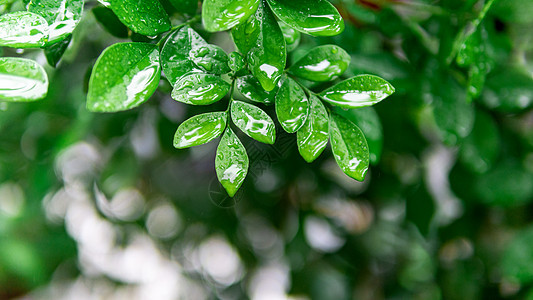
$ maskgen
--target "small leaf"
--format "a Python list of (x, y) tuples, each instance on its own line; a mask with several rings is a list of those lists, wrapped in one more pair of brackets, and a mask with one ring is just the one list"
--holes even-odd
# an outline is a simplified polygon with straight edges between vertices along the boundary
[(137, 0), (111, 0), (111, 8), (123, 24), (125, 25), (133, 31), (140, 34), (148, 36), (153, 36), (170, 30), (171, 26), (169, 18), (163, 7), (158, 0), (142, 0), (142, 3)]
[(379, 77), (371, 75), (359, 75), (343, 81), (323, 91), (320, 95), (323, 99), (331, 104), (341, 107), (348, 108), (354, 108), (374, 105), (394, 93), (395, 89), (390, 83)]
[(219, 75), (228, 73), (230, 70), (228, 63), (229, 59), (227, 55), (221, 47), (214, 45), (208, 44), (204, 46), (193, 47), (189, 53), (190, 59), (201, 69), (209, 73)]
[(340, 34), (344, 29), (344, 23), (342, 17), (334, 6), (326, 0), (268, 0), (268, 3), (274, 13), (278, 18), (289, 26), (301, 32), (315, 36), (330, 36)]
[(327, 145), (329, 134), (328, 114), (324, 106), (316, 96), (312, 95), (310, 98), (311, 106), (309, 115), (306, 122), (302, 128), (297, 131), (297, 142), (300, 155), (309, 163), (314, 161), (323, 151)]
[(140, 43), (119, 43), (111, 46), (104, 50), (98, 59), (93, 69), (89, 83), (89, 89), (87, 99), (87, 109), (94, 112), (114, 112), (126, 110), (136, 107), (148, 100), (155, 91), (159, 83), (160, 77), (159, 53), (156, 45)]
[(182, 77), (181, 79), (177, 81), (172, 92), (172, 98), (183, 103), (195, 105), (208, 105), (218, 101), (224, 97), (228, 92), (231, 85), (219, 77), (214, 75), (201, 73), (192, 73)]
[(301, 33), (282, 22), (278, 22), (279, 25), (284, 37), (286, 44), (288, 53), (289, 52), (295, 50), (298, 46), (300, 42), (301, 38)]
[(215, 163), (216, 171), (218, 179), (225, 189), (230, 197), (233, 197), (242, 184), (248, 172), (249, 162), (246, 150), (238, 138), (232, 130), (229, 127), (224, 134), (217, 149)]
[(275, 99), (275, 107), (279, 122), (287, 133), (293, 133), (299, 130), (304, 124), (309, 113), (310, 104), (302, 88), (294, 80), (287, 76), (283, 81), (281, 87), (280, 87)]
[(329, 131), (333, 154), (337, 163), (344, 173), (355, 180), (363, 181), (369, 166), (369, 149), (365, 138), (361, 130), (354, 124), (343, 117), (334, 113), (330, 115)]
[(273, 91), (268, 92), (264, 90), (259, 82), (251, 75), (241, 77), (237, 78), (236, 83), (237, 90), (244, 96), (248, 99), (255, 102), (267, 104), (267, 105), (273, 103), (276, 95)]
[(9, 57), (0, 58), (0, 100), (13, 102), (32, 101), (44, 98), (47, 94), (48, 88), (48, 78), (46, 73), (42, 67), (34, 61), (29, 59)]
[(37, 48), (42, 46), (46, 43), (47, 37), (48, 25), (45, 19), (41, 16), (37, 14), (29, 12), (15, 12), (0, 16), (0, 46), (4, 46), (16, 48)]
[(175, 84), (178, 79), (184, 75), (198, 68), (190, 58), (190, 51), (199, 47), (204, 47), (209, 44), (195, 31), (190, 27), (186, 25), (171, 33), (164, 45), (161, 51), (161, 62), (164, 74), (171, 84)]
[(202, 7), (202, 21), (206, 30), (212, 32), (228, 30), (247, 19), (257, 10), (260, 0), (204, 0)]
[(83, 0), (31, 0), (27, 7), (28, 11), (41, 15), (49, 24), (48, 37), (47, 44), (53, 44), (63, 40), (71, 35), (81, 18), (83, 11)]
[(231, 70), (236, 73), (240, 71), (244, 68), (245, 64), (244, 57), (240, 54), (239, 53), (234, 51), (230, 53), (229, 58), (228, 64)]
[(342, 74), (346, 70), (350, 63), (350, 55), (341, 48), (335, 45), (323, 45), (314, 48), (289, 68), (289, 72), (294, 75), (307, 80), (320, 82), (321, 81), (328, 81), (333, 79)]
[(45, 54), (47, 61), (51, 66), (56, 67), (58, 63), (67, 49), (71, 41), (72, 37), (72, 35), (68, 35), (66, 38), (60, 41), (45, 48)]
[(209, 142), (221, 135), (226, 127), (227, 117), (227, 112), (213, 112), (211, 113), (206, 113), (195, 116), (183, 122), (178, 128), (174, 137), (174, 147), (181, 149), (201, 145)]
[(231, 117), (235, 125), (250, 137), (260, 142), (268, 144), (273, 144), (275, 141), (275, 125), (269, 115), (259, 108), (253, 105), (239, 101), (234, 101), (231, 106)]
[(93, 13), (96, 19), (105, 29), (108, 32), (112, 35), (119, 38), (128, 38), (128, 29), (118, 18), (112, 10), (104, 6), (97, 6), (92, 9), (92, 13)]

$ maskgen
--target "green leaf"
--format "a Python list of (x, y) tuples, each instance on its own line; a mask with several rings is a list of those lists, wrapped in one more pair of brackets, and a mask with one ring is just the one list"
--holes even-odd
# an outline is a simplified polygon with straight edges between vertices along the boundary
[(339, 166), (345, 174), (354, 179), (359, 181), (363, 181), (369, 166), (369, 151), (367, 142), (361, 130), (354, 124), (340, 115), (334, 113), (330, 115), (329, 128), (329, 133), (332, 147), (332, 151), (336, 161)]
[(67, 49), (71, 41), (72, 37), (72, 35), (68, 35), (66, 38), (60, 41), (45, 48), (45, 54), (47, 61), (51, 66), (56, 67), (58, 63)]
[(359, 75), (343, 81), (331, 87), (320, 93), (320, 96), (326, 101), (333, 105), (346, 108), (354, 108), (374, 105), (394, 93), (395, 89), (392, 85), (380, 77), (372, 75)]
[(471, 170), (477, 173), (485, 173), (491, 168), (497, 157), (500, 150), (500, 141), (498, 128), (491, 116), (481, 111), (477, 111), (473, 128), (470, 134), (462, 142), (460, 150), (460, 156), (461, 162)]
[(239, 53), (234, 51), (230, 53), (229, 58), (228, 64), (231, 70), (236, 73), (240, 71), (244, 68), (245, 64), (244, 57), (240, 54)]
[(0, 16), (0, 46), (4, 46), (16, 48), (37, 48), (43, 46), (47, 42), (48, 23), (43, 17), (37, 14), (29, 12), (15, 12)]
[(274, 13), (278, 18), (289, 26), (301, 32), (315, 36), (332, 36), (341, 33), (344, 29), (344, 23), (342, 18), (335, 7), (326, 0), (268, 0), (268, 3)]
[(300, 43), (301, 37), (301, 33), (282, 22), (278, 22), (279, 25), (284, 37), (286, 44), (287, 50), (288, 52), (292, 51), (296, 49)]
[(329, 128), (327, 111), (319, 99), (314, 94), (310, 98), (311, 106), (309, 115), (306, 122), (302, 128), (297, 131), (297, 142), (300, 155), (309, 163), (313, 162), (323, 151), (327, 145), (329, 135), (328, 132)]
[(159, 83), (160, 77), (159, 52), (156, 45), (140, 43), (119, 43), (111, 46), (104, 50), (98, 59), (93, 69), (89, 83), (89, 89), (87, 99), (87, 109), (94, 112), (114, 112), (127, 110), (138, 106), (148, 100), (155, 91)]
[(218, 101), (224, 97), (228, 92), (231, 85), (218, 76), (201, 73), (192, 73), (187, 75), (186, 75), (177, 81), (171, 95), (176, 101), (194, 105), (208, 105)]
[(81, 18), (83, 11), (83, 0), (31, 0), (27, 7), (28, 11), (42, 15), (49, 25), (48, 38), (47, 44), (52, 44), (63, 40), (71, 35)]
[(207, 44), (207, 45), (196, 47), (192, 47), (189, 53), (190, 59), (201, 69), (209, 73), (219, 75), (228, 73), (230, 69), (228, 64), (229, 60), (228, 56), (221, 47), (215, 45)]
[(290, 73), (301, 78), (312, 81), (328, 81), (333, 79), (342, 74), (346, 70), (350, 63), (350, 55), (341, 48), (335, 45), (323, 45), (314, 48), (289, 68)]
[(0, 100), (14, 102), (33, 101), (46, 97), (48, 90), (48, 78), (46, 73), (42, 67), (34, 61), (23, 58), (5, 57), (0, 59)]
[(178, 128), (174, 137), (174, 147), (181, 149), (201, 145), (209, 142), (221, 135), (226, 127), (227, 117), (227, 112), (213, 112), (211, 113), (206, 113), (195, 116), (183, 122)]
[(502, 254), (500, 264), (502, 275), (509, 282), (515, 282), (518, 284), (527, 284), (533, 282), (533, 251), (530, 251), (533, 240), (533, 226), (530, 225), (517, 232), (515, 236), (505, 244), (505, 249)]
[(97, 6), (92, 9), (92, 13), (93, 13), (96, 19), (105, 29), (108, 32), (112, 35), (119, 38), (128, 38), (128, 29), (118, 18), (112, 10), (106, 7), (102, 6)]
[(240, 52), (247, 55), (248, 65), (251, 72), (259, 81), (265, 90), (270, 91), (274, 89), (282, 74), (286, 63), (286, 49), (284, 37), (275, 18), (272, 14), (267, 6), (261, 5), (254, 16), (251, 16), (247, 23), (241, 25), (232, 32), (233, 36), (238, 48)]
[(142, 3), (137, 0), (111, 0), (111, 8), (123, 24), (135, 32), (143, 35), (152, 36), (168, 31), (172, 27), (168, 16), (163, 7), (158, 0), (142, 0)]
[(284, 130), (289, 133), (293, 133), (299, 130), (304, 125), (309, 113), (310, 103), (303, 90), (292, 78), (286, 77), (283, 81), (281, 87), (280, 87), (275, 99), (275, 108), (278, 119)]
[(266, 92), (263, 88), (259, 82), (251, 75), (247, 75), (242, 77), (237, 78), (236, 83), (236, 88), (243, 96), (252, 101), (265, 104), (273, 104), (276, 94), (272, 91)]
[(533, 77), (528, 70), (520, 68), (506, 68), (496, 70), (490, 73), (487, 78), (486, 87), (480, 100), (487, 107), (494, 110), (504, 112), (520, 112), (533, 106)]
[(273, 144), (275, 141), (275, 125), (269, 115), (259, 108), (253, 105), (239, 101), (234, 101), (231, 105), (231, 117), (235, 125), (250, 137), (260, 142), (268, 144)]
[(170, 0), (170, 3), (181, 13), (185, 13), (191, 15), (195, 15), (198, 9), (198, 0)]
[(215, 163), (216, 171), (218, 179), (225, 189), (230, 197), (233, 197), (242, 184), (248, 172), (249, 162), (246, 150), (238, 138), (232, 130), (229, 127), (224, 134), (217, 149)]
[(170, 35), (166, 41), (161, 51), (161, 62), (164, 74), (171, 84), (175, 84), (178, 79), (184, 75), (198, 68), (190, 58), (190, 52), (194, 49), (207, 46), (208, 44), (199, 34), (190, 27), (186, 25), (178, 29), (172, 33)]
[(206, 30), (212, 32), (228, 30), (249, 18), (257, 10), (260, 0), (204, 0), (202, 7), (202, 21)]

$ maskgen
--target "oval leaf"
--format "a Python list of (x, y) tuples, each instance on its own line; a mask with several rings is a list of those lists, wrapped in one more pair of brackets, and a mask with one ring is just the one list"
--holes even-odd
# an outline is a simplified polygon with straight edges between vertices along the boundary
[(87, 106), (88, 110), (96, 112), (114, 112), (126, 110), (136, 107), (148, 100), (150, 96), (154, 93), (159, 83), (160, 77), (159, 52), (156, 45), (140, 43), (119, 43), (111, 46), (104, 50), (98, 59), (93, 69), (89, 82), (89, 87), (87, 99)]
[(174, 147), (181, 149), (204, 144), (209, 142), (221, 135), (226, 127), (227, 117), (227, 112), (213, 112), (212, 113), (208, 113), (197, 115), (183, 122), (178, 128), (174, 137)]
[(231, 106), (231, 117), (235, 125), (250, 137), (260, 142), (268, 144), (273, 144), (275, 141), (275, 126), (269, 115), (259, 108), (253, 105), (239, 101), (234, 101)]
[(332, 149), (333, 154), (337, 163), (344, 173), (355, 180), (363, 181), (369, 166), (369, 149), (365, 138), (361, 130), (354, 124), (343, 117), (334, 113), (330, 115), (329, 126), (329, 133), (331, 141)]
[(42, 67), (34, 61), (32, 60), (21, 58), (6, 57), (4, 58), (0, 58), (0, 100), (17, 102), (22, 101), (33, 101), (43, 98), (47, 95), (48, 87), (48, 78), (46, 73)]
[(354, 108), (374, 105), (394, 93), (395, 89), (392, 85), (380, 77), (372, 75), (359, 75), (343, 81), (323, 91), (320, 95), (325, 101), (337, 106), (347, 108)]
[(83, 0), (31, 0), (27, 7), (28, 11), (41, 15), (49, 23), (48, 38), (48, 44), (52, 44), (68, 37), (74, 30), (81, 18), (83, 10)]
[(309, 163), (314, 161), (323, 151), (327, 145), (329, 134), (328, 114), (324, 106), (316, 96), (312, 95), (310, 98), (311, 108), (309, 115), (305, 124), (297, 133), (297, 142), (300, 155)]
[(224, 134), (217, 149), (215, 163), (216, 171), (218, 179), (225, 189), (230, 197), (233, 197), (243, 183), (248, 171), (249, 162), (246, 150), (238, 138), (232, 130), (229, 127)]
[(323, 45), (314, 48), (289, 68), (289, 72), (294, 75), (307, 80), (320, 82), (323, 81), (328, 81), (333, 79), (342, 74), (347, 68), (350, 62), (350, 55), (341, 48), (335, 45)]
[(194, 47), (190, 50), (189, 55), (190, 59), (201, 69), (209, 73), (219, 75), (227, 73), (230, 71), (229, 65), (228, 64), (229, 60), (228, 56), (221, 47), (214, 45), (209, 44), (202, 46)]
[(202, 7), (202, 21), (206, 30), (212, 32), (228, 30), (250, 17), (257, 10), (260, 0), (204, 0)]
[(188, 26), (184, 26), (171, 33), (166, 41), (161, 51), (161, 63), (164, 74), (171, 84), (175, 84), (178, 79), (184, 75), (196, 69), (198, 69), (191, 59), (189, 54), (194, 48), (207, 46), (208, 44), (198, 33)]
[(169, 17), (161, 4), (158, 0), (143, 0), (142, 3), (137, 0), (111, 0), (111, 8), (123, 24), (135, 32), (143, 35), (152, 36), (168, 31), (171, 27)]
[(301, 32), (315, 36), (332, 36), (341, 33), (344, 29), (344, 23), (342, 17), (334, 6), (328, 0), (268, 0), (268, 3), (276, 16), (289, 26)]
[(230, 53), (229, 58), (228, 64), (231, 70), (236, 73), (242, 70), (244, 67), (246, 63), (245, 64), (244, 57), (239, 53), (234, 51)]
[(267, 104), (267, 105), (273, 103), (275, 98), (275, 94), (273, 90), (268, 92), (264, 90), (259, 82), (251, 75), (241, 77), (237, 78), (236, 83), (237, 90), (244, 96), (248, 99), (252, 101)]
[(178, 80), (174, 86), (171, 96), (177, 101), (194, 105), (208, 105), (218, 101), (224, 97), (228, 92), (230, 88), (230, 84), (225, 81), (221, 78), (215, 75), (199, 73), (191, 73)]
[(0, 46), (4, 46), (18, 48), (37, 48), (43, 46), (47, 39), (48, 23), (43, 17), (37, 14), (29, 12), (15, 12), (0, 16)]
[(278, 119), (285, 131), (292, 133), (298, 131), (304, 124), (309, 113), (310, 103), (303, 90), (293, 79), (286, 77), (280, 87), (275, 99), (275, 108)]

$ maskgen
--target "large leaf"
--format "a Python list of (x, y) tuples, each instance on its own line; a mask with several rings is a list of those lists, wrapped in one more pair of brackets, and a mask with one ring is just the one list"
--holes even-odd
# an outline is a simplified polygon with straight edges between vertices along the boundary
[(171, 95), (176, 101), (194, 105), (208, 105), (218, 101), (224, 97), (228, 92), (231, 85), (219, 77), (214, 75), (201, 73), (190, 73), (177, 81)]
[(264, 90), (259, 82), (251, 75), (247, 75), (242, 77), (237, 78), (236, 82), (236, 86), (237, 90), (241, 93), (248, 99), (252, 101), (267, 104), (267, 105), (273, 103), (275, 98), (275, 94), (273, 90), (268, 92)]
[(315, 160), (323, 151), (327, 145), (329, 135), (328, 132), (329, 131), (328, 114), (324, 106), (316, 96), (312, 95), (310, 98), (311, 106), (309, 115), (305, 124), (297, 133), (297, 142), (300, 155), (309, 163)]
[(290, 73), (301, 78), (312, 81), (329, 81), (342, 74), (346, 70), (350, 63), (350, 55), (341, 48), (335, 45), (323, 45), (314, 48), (289, 68)]
[(344, 23), (342, 18), (335, 7), (326, 0), (267, 0), (275, 15), (289, 26), (301, 32), (316, 36), (330, 36), (340, 34), (344, 29)]
[(11, 101), (15, 102), (26, 101), (33, 101), (43, 98), (47, 95), (48, 87), (48, 78), (46, 73), (42, 67), (34, 61), (29, 59), (9, 57), (0, 58), (0, 101)]
[(359, 75), (343, 81), (323, 91), (320, 95), (324, 100), (334, 105), (345, 108), (353, 108), (369, 106), (376, 104), (392, 94), (395, 90), (392, 85), (380, 77), (372, 75)]
[(229, 60), (228, 56), (221, 47), (214, 45), (209, 44), (203, 46), (193, 47), (189, 53), (190, 59), (201, 69), (209, 73), (218, 75), (227, 73), (230, 71), (229, 64)]
[(207, 46), (208, 44), (198, 33), (188, 26), (184, 26), (171, 33), (171, 34), (166, 41), (161, 51), (161, 63), (164, 74), (171, 84), (175, 84), (178, 79), (184, 75), (198, 68), (190, 58), (189, 52), (194, 49)]
[(275, 140), (275, 125), (269, 115), (259, 108), (253, 105), (239, 101), (234, 101), (231, 106), (231, 117), (235, 125), (247, 135), (260, 142), (268, 144), (273, 144)]
[(31, 0), (28, 5), (28, 11), (42, 15), (49, 25), (48, 38), (48, 44), (52, 44), (68, 37), (74, 30), (81, 18), (83, 10), (83, 0)]
[(329, 132), (333, 154), (337, 163), (344, 173), (355, 180), (363, 181), (369, 167), (369, 149), (365, 138), (361, 130), (354, 124), (352, 122), (337, 114), (333, 113), (330, 115), (329, 126)]
[(111, 46), (104, 50), (98, 59), (91, 74), (87, 99), (87, 107), (90, 111), (99, 112), (113, 112), (127, 110), (138, 106), (148, 100), (155, 91), (159, 83), (160, 76), (159, 53), (158, 49), (156, 45), (140, 43), (119, 43)]
[(160, 2), (157, 0), (143, 0), (140, 2), (137, 0), (111, 0), (111, 8), (124, 25), (125, 25), (133, 31), (142, 35), (153, 36), (170, 30), (171, 24), (168, 16)]
[(205, 0), (202, 5), (202, 21), (204, 26), (207, 30), (212, 32), (228, 30), (247, 19), (257, 10), (260, 0)]
[(290, 133), (296, 132), (304, 125), (309, 113), (310, 105), (309, 101), (302, 88), (290, 77), (286, 77), (283, 81), (281, 87), (280, 87), (275, 99), (275, 108), (278, 119), (284, 130)]
[(221, 135), (226, 127), (227, 117), (227, 112), (213, 112), (211, 113), (206, 113), (195, 116), (183, 122), (178, 128), (174, 137), (174, 147), (181, 149), (204, 144), (209, 142)]
[(29, 12), (15, 12), (0, 16), (0, 46), (4, 46), (18, 48), (36, 48), (44, 46), (47, 40), (48, 25), (46, 20), (41, 16), (37, 14)]
[(215, 163), (216, 171), (218, 179), (226, 190), (230, 197), (233, 197), (242, 184), (248, 171), (249, 162), (246, 150), (238, 138), (232, 130), (229, 127), (224, 134), (217, 149)]
[(246, 23), (236, 27), (232, 34), (235, 42), (239, 50), (242, 54), (247, 54), (248, 64), (250, 71), (259, 81), (265, 90), (270, 91), (274, 89), (282, 74), (286, 63), (286, 49), (285, 40), (277, 21), (267, 6), (260, 5), (255, 15), (251, 17)]

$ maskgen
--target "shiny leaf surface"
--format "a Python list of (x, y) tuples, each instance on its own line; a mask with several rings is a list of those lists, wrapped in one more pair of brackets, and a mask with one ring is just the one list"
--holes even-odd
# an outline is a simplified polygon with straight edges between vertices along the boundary
[(15, 12), (0, 16), (0, 46), (4, 46), (18, 48), (37, 48), (43, 46), (47, 42), (48, 23), (43, 17), (37, 14), (29, 12)]
[(260, 142), (268, 144), (273, 144), (275, 140), (275, 125), (269, 115), (259, 108), (253, 105), (239, 101), (234, 101), (231, 106), (231, 117), (235, 125), (250, 137)]
[(304, 125), (309, 113), (310, 103), (302, 88), (293, 79), (286, 77), (283, 81), (281, 87), (280, 87), (275, 99), (275, 108), (278, 119), (285, 131), (292, 133), (297, 131)]
[(346, 108), (354, 108), (374, 105), (394, 93), (395, 90), (393, 86), (382, 78), (372, 75), (359, 75), (343, 81), (331, 87), (320, 93), (320, 96), (326, 101), (333, 105)]
[(248, 172), (249, 162), (246, 150), (238, 138), (232, 130), (229, 127), (224, 134), (217, 149), (215, 163), (216, 171), (218, 179), (225, 189), (230, 197), (233, 197), (242, 184)]
[(298, 47), (301, 39), (301, 33), (298, 31), (290, 27), (283, 22), (278, 22), (286, 43), (287, 50), (288, 52), (292, 51)]
[(237, 72), (241, 71), (244, 68), (245, 64), (244, 57), (239, 53), (234, 51), (230, 53), (229, 58), (228, 64), (231, 70), (236, 73)]
[(63, 55), (67, 49), (72, 39), (72, 35), (68, 35), (67, 37), (60, 41), (45, 48), (45, 54), (47, 61), (51, 66), (56, 67)]
[(44, 98), (47, 94), (48, 88), (48, 78), (46, 73), (42, 67), (34, 61), (29, 59), (9, 57), (0, 58), (0, 101), (9, 101), (13, 102), (32, 101)]
[(218, 101), (224, 97), (228, 92), (231, 85), (219, 77), (214, 75), (201, 73), (190, 73), (177, 81), (172, 92), (172, 98), (183, 103), (195, 105), (208, 105)]
[(213, 112), (211, 113), (206, 113), (194, 116), (180, 124), (174, 136), (174, 147), (180, 149), (201, 145), (207, 143), (220, 136), (226, 127), (227, 117), (227, 112)]
[(196, 47), (192, 47), (189, 53), (190, 59), (201, 69), (209, 73), (218, 75), (228, 73), (230, 69), (228, 64), (229, 60), (228, 56), (221, 47), (215, 45), (207, 44), (207, 45)]
[(337, 113), (352, 122), (358, 127), (360, 128), (364, 135), (369, 148), (370, 164), (377, 164), (379, 161), (381, 156), (383, 145), (383, 130), (381, 122), (378, 115), (373, 107), (365, 107), (346, 111), (341, 109), (336, 110)]
[(335, 45), (323, 45), (314, 48), (289, 68), (290, 73), (301, 78), (312, 81), (330, 81), (345, 72), (350, 63), (350, 55), (341, 48)]
[(48, 43), (51, 44), (63, 40), (73, 32), (80, 20), (83, 12), (83, 0), (31, 0), (27, 7), (29, 11), (41, 15), (49, 23), (48, 38)]
[(268, 105), (273, 103), (275, 98), (275, 94), (273, 90), (268, 92), (264, 90), (259, 82), (251, 75), (241, 77), (237, 78), (236, 83), (236, 87), (239, 92), (248, 99), (255, 102), (263, 103)]
[(168, 16), (163, 7), (158, 0), (143, 0), (142, 3), (137, 0), (111, 0), (111, 8), (123, 24), (135, 32), (143, 35), (152, 36), (168, 31), (172, 27)]
[(337, 163), (344, 173), (355, 180), (363, 181), (369, 167), (369, 149), (365, 138), (361, 130), (354, 124), (352, 122), (337, 114), (333, 113), (330, 117), (329, 124), (329, 131), (333, 154)]
[(329, 134), (328, 114), (324, 106), (316, 96), (312, 95), (309, 99), (311, 104), (309, 116), (303, 127), (297, 131), (297, 142), (300, 155), (309, 163), (314, 161), (323, 151), (327, 145)]
[(119, 43), (111, 46), (104, 50), (98, 59), (91, 74), (87, 99), (87, 106), (88, 110), (96, 112), (113, 112), (127, 110), (138, 106), (148, 100), (155, 91), (159, 83), (160, 76), (159, 53), (157, 46), (155, 45), (140, 43)]
[(202, 21), (205, 29), (211, 32), (222, 31), (228, 30), (247, 19), (257, 10), (260, 0), (204, 0), (202, 7)]

